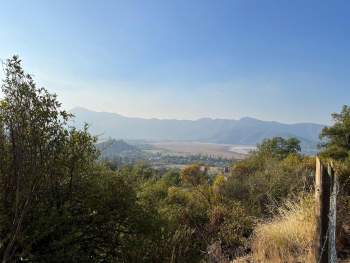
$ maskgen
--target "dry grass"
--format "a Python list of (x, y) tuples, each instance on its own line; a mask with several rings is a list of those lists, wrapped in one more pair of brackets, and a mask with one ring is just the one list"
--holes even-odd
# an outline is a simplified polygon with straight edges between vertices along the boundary
[(305, 197), (296, 202), (287, 202), (283, 207), (278, 209), (278, 212), (274, 219), (270, 222), (261, 224), (256, 228), (253, 240), (253, 254), (254, 262), (269, 262), (273, 263), (292, 262), (312, 262), (313, 256), (313, 251), (312, 249), (315, 227), (314, 218), (314, 208), (313, 197)]

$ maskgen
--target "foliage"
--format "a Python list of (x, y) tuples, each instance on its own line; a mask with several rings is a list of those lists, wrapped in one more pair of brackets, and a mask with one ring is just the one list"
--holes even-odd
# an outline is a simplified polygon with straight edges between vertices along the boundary
[(333, 125), (329, 127), (325, 127), (320, 134), (320, 138), (323, 139), (323, 143), (321, 145), (321, 157), (330, 159), (333, 163), (339, 177), (339, 181), (340, 189), (341, 194), (345, 196), (350, 196), (350, 107), (345, 105), (344, 105), (340, 113), (333, 113), (332, 116), (334, 121)]
[[(169, 179), (169, 174), (159, 179), (145, 182), (139, 192), (139, 201), (148, 211), (153, 210), (157, 211), (165, 233), (167, 233), (165, 243), (173, 246), (164, 248), (166, 251), (162, 254), (168, 254), (171, 250), (171, 254), (166, 257), (175, 262), (198, 262), (204, 256), (208, 256), (208, 249), (214, 242), (220, 242), (222, 249), (224, 258), (233, 258), (247, 249), (248, 239), (253, 227), (253, 223), (252, 219), (244, 210), (238, 202), (233, 202), (223, 199), (220, 189), (225, 182), (224, 176), (217, 176), (212, 183), (208, 178), (205, 167), (196, 164), (185, 168), (179, 173), (172, 171), (171, 175), (174, 178), (181, 176), (180, 184), (177, 180)], [(174, 244), (174, 237), (181, 238), (181, 244)]]
[(320, 134), (320, 138), (325, 140), (321, 146), (323, 149), (323, 156), (330, 157), (337, 160), (343, 160), (349, 158), (350, 144), (350, 107), (345, 105), (344, 105), (340, 113), (333, 113), (332, 116), (334, 123), (331, 127), (325, 127)]
[(0, 114), (1, 124), (0, 140), (1, 156), (1, 202), (2, 208), (1, 240), (0, 253), (5, 263), (13, 254), (20, 253), (26, 243), (25, 227), (29, 222), (31, 212), (41, 199), (42, 192), (45, 186), (53, 188), (59, 183), (63, 170), (70, 169), (66, 167), (56, 167), (54, 163), (65, 159), (61, 157), (65, 154), (72, 134), (64, 127), (70, 115), (64, 111), (60, 111), (60, 103), (56, 100), (56, 96), (49, 94), (44, 88), (37, 88), (31, 76), (24, 73), (21, 67), (19, 58), (15, 56), (6, 62), (5, 79), (1, 88), (5, 97), (1, 102)]
[[(134, 185), (120, 174), (113, 172), (98, 164), (97, 159), (98, 153), (95, 147), (96, 138), (90, 135), (86, 127), (82, 130), (67, 127), (67, 122), (71, 115), (60, 109), (61, 104), (57, 100), (56, 95), (49, 94), (44, 88), (37, 88), (32, 78), (22, 70), (19, 58), (15, 56), (5, 63), (5, 79), (2, 86), (4, 97), (1, 101), (0, 115), (0, 256), (3, 262), (29, 261), (34, 262), (130, 262), (139, 260), (156, 262), (158, 255), (152, 252), (160, 232), (153, 215), (146, 211), (138, 204)], [(137, 166), (135, 173), (141, 173), (145, 177), (153, 175), (144, 166)]]
[(276, 158), (280, 159), (284, 158), (290, 154), (297, 153), (301, 151), (300, 141), (296, 138), (292, 137), (292, 138), (285, 139), (281, 137), (276, 137), (269, 139), (265, 139), (262, 143), (257, 145), (257, 152), (260, 154), (265, 155), (269, 155)]
[(271, 207), (282, 204), (285, 199), (292, 198), (300, 192), (309, 192), (313, 190), (314, 167), (315, 162), (313, 157), (306, 157), (293, 152), (286, 155), (282, 160), (279, 155), (277, 159), (273, 154), (267, 154), (265, 146), (263, 149), (259, 148), (256, 152), (246, 159), (236, 163), (232, 167), (231, 176), (228, 177), (227, 182), (224, 186), (223, 192), (227, 199), (239, 200), (246, 210), (253, 215), (258, 217), (263, 216), (269, 216)]

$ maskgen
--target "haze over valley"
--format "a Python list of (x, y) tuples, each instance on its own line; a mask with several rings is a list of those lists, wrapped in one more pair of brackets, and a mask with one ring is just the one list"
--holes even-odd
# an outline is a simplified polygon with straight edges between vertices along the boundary
[(204, 118), (196, 120), (156, 119), (150, 119), (130, 117), (126, 117), (115, 113), (103, 112), (98, 112), (79, 107), (70, 110), (75, 115), (73, 123), (78, 127), (82, 127), (85, 123), (89, 124), (92, 133), (99, 136), (99, 140), (105, 140), (109, 138), (138, 141), (151, 145), (155, 148), (159, 148), (164, 149), (178, 153), (214, 155), (229, 158), (240, 159), (266, 138), (277, 137), (282, 137), (286, 138), (295, 137), (300, 140), (303, 152), (312, 154), (316, 152), (319, 141), (318, 136), (324, 125), (309, 123), (286, 124), (272, 121), (262, 121), (257, 119), (246, 117), (238, 120), (230, 119), (218, 119)]

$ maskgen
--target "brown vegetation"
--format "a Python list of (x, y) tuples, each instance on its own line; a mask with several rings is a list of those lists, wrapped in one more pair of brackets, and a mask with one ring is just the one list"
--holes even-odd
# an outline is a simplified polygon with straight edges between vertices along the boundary
[(269, 222), (261, 223), (256, 227), (253, 239), (253, 257), (256, 262), (271, 262), (275, 263), (292, 262), (311, 262), (313, 257), (313, 242), (315, 227), (313, 197), (307, 196), (296, 202), (289, 201), (283, 206), (279, 208), (276, 216)]

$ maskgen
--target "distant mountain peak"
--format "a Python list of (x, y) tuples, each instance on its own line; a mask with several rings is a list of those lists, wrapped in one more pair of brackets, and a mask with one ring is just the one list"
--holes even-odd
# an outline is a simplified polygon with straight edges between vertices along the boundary
[(249, 122), (247, 121), (252, 122), (261, 122), (263, 121), (252, 117), (245, 116), (247, 117), (243, 117), (238, 120), (240, 121), (242, 121)]
[(93, 111), (83, 107), (78, 106), (76, 107), (75, 107), (68, 111), (73, 112), (93, 112)]
[[(83, 107), (77, 106), (79, 107), (75, 107), (68, 111), (74, 114), (78, 113), (83, 114), (107, 114), (111, 116), (114, 116), (123, 117), (125, 116), (116, 113), (100, 111), (96, 111), (92, 110)], [(125, 118), (127, 118), (126, 116)]]

